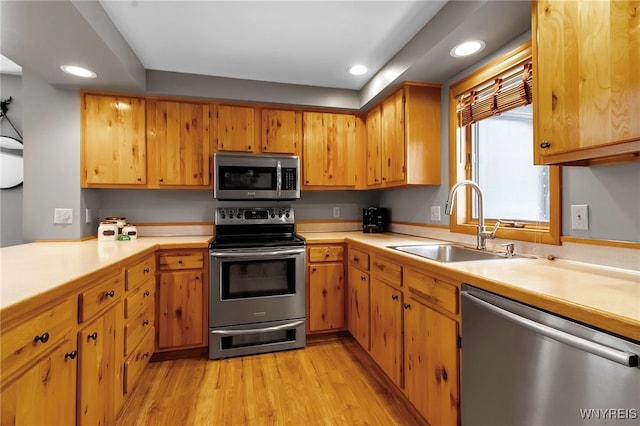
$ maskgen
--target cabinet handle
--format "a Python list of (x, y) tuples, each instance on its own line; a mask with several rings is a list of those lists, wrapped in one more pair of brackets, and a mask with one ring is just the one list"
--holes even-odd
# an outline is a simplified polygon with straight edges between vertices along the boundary
[(392, 295), (392, 300), (397, 300), (399, 299), (398, 295), (394, 295), (396, 294)]
[(353, 259), (354, 262), (359, 262), (359, 258), (356, 256), (354, 256)]
[(316, 272), (316, 268), (312, 268), (312, 272)]
[(146, 297), (150, 296), (150, 292), (147, 290), (142, 294)]
[(50, 336), (48, 332), (46, 332), (39, 336), (35, 336), (34, 341), (35, 342), (41, 341), (43, 343), (47, 343), (47, 340), (48, 342)]
[(149, 273), (150, 271), (150, 269), (149, 268), (145, 268), (143, 271), (143, 273)]
[(545, 140), (543, 140), (540, 144), (540, 148), (546, 149), (547, 148), (551, 147), (551, 143)]
[(183, 260), (181, 258), (179, 261), (178, 259), (178, 264), (182, 265), (183, 264)]
[(251, 150), (252, 149), (251, 145), (249, 145), (247, 146), (248, 150)]
[(71, 358), (69, 359), (75, 359), (77, 356), (77, 352), (78, 351), (74, 350), (70, 352), (65, 354), (65, 359)]
[(97, 340), (98, 335), (97, 332), (95, 332), (93, 333), (88, 335), (87, 338), (89, 340)]
[(163, 182), (163, 178), (161, 178), (160, 177), (159, 182)]
[(406, 302), (403, 306), (406, 310), (411, 308), (411, 305), (407, 303)]
[(366, 277), (365, 276), (361, 276), (360, 280), (361, 278), (361, 281), (366, 281)]
[(150, 353), (149, 352), (145, 352), (142, 356), (142, 358), (145, 358), (150, 356)]
[(137, 180), (139, 182), (141, 182), (142, 178), (141, 180), (141, 177), (138, 177)]
[(149, 325), (149, 320), (144, 320), (142, 324), (144, 326)]
[(200, 278), (201, 277), (197, 276), (196, 275), (195, 280), (200, 280)]
[(116, 291), (112, 290), (108, 292), (106, 292), (106, 296), (109, 297), (113, 297), (115, 296), (115, 292)]

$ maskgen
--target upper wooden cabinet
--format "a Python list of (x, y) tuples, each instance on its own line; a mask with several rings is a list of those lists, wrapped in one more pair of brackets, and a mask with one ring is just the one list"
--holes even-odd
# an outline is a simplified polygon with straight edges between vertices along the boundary
[(147, 173), (145, 112), (145, 99), (137, 97), (101, 95), (97, 94), (82, 93), (82, 102), (81, 185), (85, 187), (107, 185), (146, 185)]
[(367, 184), (374, 187), (379, 185), (386, 186), (415, 185), (440, 184), (441, 145), (440, 94), (440, 85), (415, 83), (407, 83), (368, 112), (367, 119)]
[(616, 1), (572, 2), (548, 1), (533, 2), (532, 25), (532, 38), (534, 69), (534, 151), (536, 164), (595, 164), (611, 162), (636, 161), (640, 152), (640, 121), (638, 117), (640, 105), (640, 4), (636, 1)]
[(260, 152), (266, 153), (285, 154), (300, 154), (300, 150), (302, 135), (302, 113), (298, 111), (266, 109), (261, 109), (261, 137)]
[(251, 107), (224, 105), (216, 105), (214, 117), (215, 123), (212, 127), (216, 129), (215, 145), (217, 151), (236, 152), (254, 152), (257, 141), (256, 126), (255, 109)]
[(356, 115), (348, 114), (313, 112), (303, 112), (303, 150), (302, 154), (303, 166), (303, 186), (310, 187), (355, 187), (356, 181), (355, 153), (356, 145)]
[(150, 163), (149, 172), (149, 186), (209, 186), (210, 177), (209, 105), (196, 103), (163, 101), (159, 100), (147, 100), (147, 128)]

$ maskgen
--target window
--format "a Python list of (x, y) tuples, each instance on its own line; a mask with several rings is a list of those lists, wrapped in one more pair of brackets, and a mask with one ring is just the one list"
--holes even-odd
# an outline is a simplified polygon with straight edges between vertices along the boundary
[[(531, 44), (527, 42), (508, 54), (491, 62), (462, 80), (450, 86), (450, 186), (462, 179), (474, 180), (482, 189), (484, 195), (485, 225), (491, 228), (499, 218), (502, 222), (497, 233), (499, 238), (556, 244), (560, 244), (560, 172), (557, 166), (534, 166), (533, 161), (533, 117)], [(455, 232), (476, 233), (478, 215), (475, 195), (468, 186), (458, 191), (455, 210), (452, 215), (450, 229)]]

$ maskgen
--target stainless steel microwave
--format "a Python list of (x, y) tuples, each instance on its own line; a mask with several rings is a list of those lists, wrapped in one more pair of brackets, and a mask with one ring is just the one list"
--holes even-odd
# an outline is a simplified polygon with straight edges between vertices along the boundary
[(292, 200), (300, 198), (299, 180), (300, 176), (300, 164), (298, 156), (214, 153), (214, 198), (221, 200)]

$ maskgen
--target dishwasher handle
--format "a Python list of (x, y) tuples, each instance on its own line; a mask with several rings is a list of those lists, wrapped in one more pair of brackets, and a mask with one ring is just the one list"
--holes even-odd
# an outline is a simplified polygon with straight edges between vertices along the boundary
[(562, 331), (545, 325), (505, 310), (497, 306), (483, 300), (467, 291), (462, 291), (462, 297), (502, 318), (542, 335), (573, 347), (610, 360), (628, 367), (637, 367), (639, 359), (637, 354), (612, 348)]

